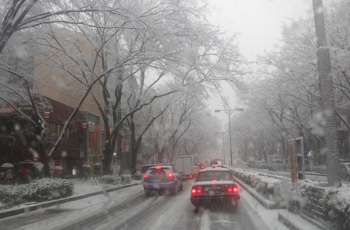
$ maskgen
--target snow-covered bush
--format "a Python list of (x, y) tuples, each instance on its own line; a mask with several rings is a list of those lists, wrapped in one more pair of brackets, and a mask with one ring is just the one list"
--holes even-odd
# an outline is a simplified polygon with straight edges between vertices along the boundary
[(42, 178), (44, 179), (34, 180), (28, 184), (9, 186), (0, 189), (0, 201), (5, 204), (11, 203), (19, 205), (19, 204), (31, 201), (36, 202), (49, 201), (47, 200), (57, 199), (65, 197), (72, 195), (74, 190), (74, 183), (64, 179), (54, 179)]
[(105, 175), (101, 177), (101, 181), (107, 183), (115, 183), (115, 180), (113, 176), (111, 175)]
[(326, 184), (324, 183), (317, 182), (306, 179), (306, 180), (295, 182), (292, 188), (293, 194), (288, 210), (295, 213), (303, 213), (309, 216), (331, 222), (334, 225), (335, 229), (350, 229), (350, 187), (346, 186), (338, 188), (326, 187)]
[(122, 174), (121, 176), (122, 180), (122, 184), (131, 184), (133, 179), (131, 174)]
[(329, 221), (333, 223), (337, 228), (338, 229), (350, 229), (350, 188), (348, 187), (342, 187), (340, 188), (334, 188), (328, 189), (324, 196), (323, 203), (325, 212), (329, 215), (328, 216)]
[(326, 174), (327, 172), (327, 166), (325, 165), (319, 165), (315, 166), (313, 170), (315, 173)]
[(239, 179), (244, 183), (256, 189), (257, 192), (263, 195), (267, 198), (273, 197), (274, 193), (274, 184), (278, 183), (279, 187), (281, 183), (281, 180), (273, 178), (266, 176), (260, 175), (256, 173), (247, 171), (240, 169), (233, 169), (233, 175)]

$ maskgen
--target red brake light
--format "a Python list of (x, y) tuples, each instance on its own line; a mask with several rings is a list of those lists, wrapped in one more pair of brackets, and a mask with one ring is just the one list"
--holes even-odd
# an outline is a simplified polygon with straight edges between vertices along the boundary
[(156, 170), (160, 170), (162, 168), (160, 167), (156, 167)]
[(192, 176), (193, 175), (190, 175), (190, 179)]
[(172, 177), (172, 173), (168, 173), (167, 176), (168, 177)]
[(216, 180), (211, 180), (214, 181), (218, 181)]
[(227, 192), (232, 192), (234, 190), (231, 188), (229, 188), (228, 187)]
[(195, 171), (195, 175), (197, 172), (198, 171)]
[(234, 187), (233, 190), (233, 192), (236, 192), (234, 193), (238, 192), (238, 188), (236, 187)]
[(145, 173), (144, 178), (148, 178), (148, 174), (147, 176)]
[(215, 165), (215, 167), (218, 167), (220, 165)]
[(202, 193), (202, 189), (196, 188), (195, 187), (191, 189), (191, 194), (197, 194)]

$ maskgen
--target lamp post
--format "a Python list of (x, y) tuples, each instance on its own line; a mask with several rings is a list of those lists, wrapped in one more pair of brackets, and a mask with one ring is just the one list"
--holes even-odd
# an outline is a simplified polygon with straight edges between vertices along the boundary
[(223, 150), (224, 164), (225, 162), (225, 149), (224, 140), (225, 132), (216, 132), (216, 134), (222, 134), (223, 136)]
[(230, 141), (229, 139), (230, 147), (230, 161), (231, 167), (233, 166), (232, 155), (232, 151), (231, 136), (231, 122), (230, 120), (231, 112), (236, 111), (244, 111), (244, 109), (242, 108), (238, 108), (234, 109), (229, 109), (219, 110), (215, 110), (215, 112), (220, 112), (222, 111), (227, 113), (229, 117), (229, 135)]

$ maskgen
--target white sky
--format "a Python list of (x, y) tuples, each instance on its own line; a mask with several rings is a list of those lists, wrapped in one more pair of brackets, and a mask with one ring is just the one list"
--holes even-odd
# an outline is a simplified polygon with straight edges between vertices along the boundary
[[(208, 0), (212, 10), (212, 15), (211, 19), (213, 24), (218, 25), (229, 34), (239, 33), (238, 40), (240, 51), (247, 60), (251, 61), (255, 60), (256, 55), (262, 54), (266, 51), (272, 51), (281, 37), (281, 30), (282, 22), (288, 23), (288, 19), (297, 19), (308, 14), (312, 8), (312, 0)], [(227, 87), (224, 94), (230, 98), (230, 107), (234, 108), (238, 106), (231, 88)], [(220, 101), (217, 96), (210, 103), (210, 108), (217, 109), (224, 109)], [(228, 117), (224, 112), (214, 114), (225, 124), (228, 122)]]

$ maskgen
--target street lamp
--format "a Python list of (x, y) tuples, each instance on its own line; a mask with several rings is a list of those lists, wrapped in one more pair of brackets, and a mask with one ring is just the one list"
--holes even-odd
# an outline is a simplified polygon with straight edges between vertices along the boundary
[(236, 111), (244, 111), (244, 109), (242, 108), (237, 108), (235, 109), (229, 109), (219, 110), (215, 110), (216, 114), (218, 112), (224, 111), (222, 112), (226, 112), (229, 116), (229, 126), (230, 142), (230, 159), (231, 167), (233, 166), (232, 155), (232, 151), (231, 136), (231, 124), (230, 120), (231, 120), (230, 118), (231, 112)]
[(223, 136), (223, 150), (224, 162), (225, 164), (225, 149), (224, 140), (225, 132), (216, 132), (216, 134), (222, 134)]

